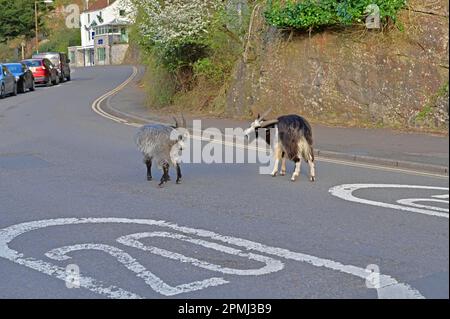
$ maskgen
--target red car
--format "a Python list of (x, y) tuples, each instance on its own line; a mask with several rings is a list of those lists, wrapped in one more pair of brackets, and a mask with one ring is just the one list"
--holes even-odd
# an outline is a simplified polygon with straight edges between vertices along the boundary
[(22, 63), (26, 64), (32, 72), (35, 79), (35, 84), (45, 84), (46, 86), (55, 85), (59, 84), (59, 77), (57, 68), (51, 63), (51, 61), (45, 58), (37, 58), (35, 59), (31, 59), (23, 60)]

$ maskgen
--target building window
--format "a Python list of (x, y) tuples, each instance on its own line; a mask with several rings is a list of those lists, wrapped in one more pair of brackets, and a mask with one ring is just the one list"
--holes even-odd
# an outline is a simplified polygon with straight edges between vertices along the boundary
[(106, 58), (106, 55), (105, 48), (97, 48), (97, 53), (98, 59), (100, 62), (104, 62)]
[(120, 42), (123, 43), (128, 43), (128, 33), (126, 28), (124, 27), (120, 29)]
[(75, 53), (76, 52), (70, 51), (70, 57), (71, 63), (76, 64), (76, 57)]

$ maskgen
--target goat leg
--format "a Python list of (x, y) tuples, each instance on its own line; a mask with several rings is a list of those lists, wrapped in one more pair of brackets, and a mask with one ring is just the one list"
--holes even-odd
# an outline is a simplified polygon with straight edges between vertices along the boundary
[(177, 178), (176, 183), (179, 184), (180, 184), (182, 176), (181, 171), (180, 165), (178, 163), (176, 164)]
[(169, 165), (170, 164), (166, 163), (164, 164), (163, 165), (163, 174), (160, 181), (159, 186), (161, 186), (165, 183), (170, 180), (170, 176), (168, 175), (169, 169)]
[(281, 169), (280, 175), (283, 176), (285, 176), (286, 172), (286, 156), (285, 152), (282, 152)]
[(145, 163), (147, 167), (147, 180), (150, 181), (152, 180), (152, 175), (151, 171), (152, 163), (152, 158), (146, 158), (145, 161)]

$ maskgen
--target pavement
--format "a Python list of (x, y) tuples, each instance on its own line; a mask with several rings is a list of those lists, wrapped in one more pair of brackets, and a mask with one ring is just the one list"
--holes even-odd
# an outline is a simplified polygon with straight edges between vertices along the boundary
[[(183, 180), (179, 186), (173, 180), (160, 188), (157, 180), (147, 181), (142, 157), (133, 142), (136, 127), (119, 123), (92, 111), (92, 103), (130, 78), (133, 69), (128, 66), (77, 69), (71, 82), (0, 100), (0, 279), (0, 298), (178, 298), (182, 299), (209, 298), (247, 299), (252, 298), (449, 298), (449, 187), (447, 176), (319, 158), (316, 163), (317, 181), (309, 183), (307, 166), (303, 165), (300, 179), (293, 184), (288, 176), (274, 178), (258, 173), (264, 162), (182, 164)], [(121, 99), (125, 108), (132, 107), (126, 96), (119, 94), (109, 100)], [(159, 178), (161, 172), (154, 168), (154, 177)], [(318, 147), (323, 142), (317, 134)], [(222, 145), (224, 153), (230, 146)], [(289, 162), (288, 171), (294, 166)]]
[[(449, 157), (449, 136), (440, 136), (428, 134), (408, 133), (386, 129), (347, 128), (326, 126), (318, 124), (313, 124), (313, 131), (316, 155), (329, 158), (402, 168), (448, 175)], [(168, 123), (173, 123), (172, 114), (166, 114), (162, 111), (155, 111), (148, 108), (145, 102), (145, 93), (140, 86), (144, 70), (140, 66), (137, 76), (127, 87), (108, 99), (104, 107), (108, 112), (137, 123), (159, 122)], [(203, 117), (190, 117), (186, 115), (190, 127), (193, 119), (201, 119), (203, 128), (217, 128), (221, 129), (238, 127), (247, 128), (249, 121), (243, 121)]]

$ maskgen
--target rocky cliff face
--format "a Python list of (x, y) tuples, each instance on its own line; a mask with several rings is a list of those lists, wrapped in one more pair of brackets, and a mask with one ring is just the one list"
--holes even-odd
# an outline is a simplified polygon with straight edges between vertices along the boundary
[(372, 31), (357, 27), (343, 30), (330, 30), (309, 34), (298, 34), (282, 32), (266, 27), (262, 17), (255, 20), (246, 56), (237, 66), (231, 86), (227, 93), (227, 113), (245, 115), (251, 112), (256, 112), (272, 106), (275, 114), (288, 113), (298, 113), (317, 121), (336, 124), (441, 130), (448, 130), (448, 45), (449, 39), (448, 2), (439, 0), (427, 5), (419, 1), (410, 1), (408, 9), (402, 11), (400, 19), (404, 29), (391, 28), (382, 32)]

